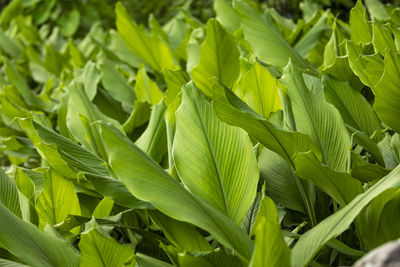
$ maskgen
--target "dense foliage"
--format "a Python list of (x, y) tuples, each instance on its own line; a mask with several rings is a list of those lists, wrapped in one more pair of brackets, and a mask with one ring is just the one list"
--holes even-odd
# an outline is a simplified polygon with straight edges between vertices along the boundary
[(1, 10), (0, 25), (0, 266), (281, 266), (305, 266), (350, 265), (367, 252), (382, 244), (400, 238), (400, 108), (400, 8), (373, 0), (358, 1), (348, 15), (348, 22), (320, 7), (330, 1), (305, 1), (300, 4), (302, 18), (296, 21), (283, 17), (274, 9), (250, 0), (215, 0), (211, 11), (197, 7), (198, 2), (143, 1), (143, 8), (152, 6), (156, 16), (150, 15), (145, 27), (135, 22), (130, 15), (138, 11), (128, 2), (96, 1), (14, 0)]

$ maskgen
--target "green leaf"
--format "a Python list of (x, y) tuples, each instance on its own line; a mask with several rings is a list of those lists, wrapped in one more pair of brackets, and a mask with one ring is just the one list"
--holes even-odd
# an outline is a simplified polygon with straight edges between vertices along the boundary
[(49, 235), (40, 231), (37, 227), (20, 219), (6, 208), (1, 202), (0, 204), (0, 227), (0, 242), (8, 251), (16, 256), (25, 263), (32, 266), (42, 266), (51, 267), (55, 266), (66, 267), (75, 267), (79, 266), (80, 260), (80, 255), (72, 246), (69, 242), (63, 240)]
[(332, 215), (322, 221), (318, 225), (302, 235), (292, 251), (292, 266), (295, 267), (306, 266), (324, 245), (333, 238), (336, 237), (348, 229), (350, 225), (353, 221), (363, 209), (365, 207), (375, 198), (388, 189), (400, 186), (400, 167), (398, 167), (390, 173), (368, 189), (367, 191), (357, 196), (348, 204)]
[(390, 17), (386, 9), (385, 8), (384, 4), (377, 0), (365, 0), (366, 5), (371, 17), (371, 18), (382, 21), (389, 20), (390, 20)]
[(76, 77), (75, 80), (81, 83), (83, 83), (85, 91), (89, 99), (92, 100), (95, 96), (97, 92), (97, 86), (100, 79), (101, 78), (94, 62), (90, 61), (88, 61), (84, 68), (81, 70), (79, 76)]
[(106, 197), (102, 199), (93, 212), (92, 216), (96, 218), (103, 218), (109, 216), (114, 206), (114, 202), (113, 200)]
[(360, 234), (362, 238), (361, 242), (366, 249), (370, 250), (392, 240), (396, 240), (400, 234), (400, 227), (398, 226), (399, 216), (398, 210), (400, 198), (400, 190), (397, 188), (392, 188), (381, 194), (373, 200), (371, 202), (363, 211), (360, 215), (358, 219), (360, 221), (359, 228)]
[(228, 87), (231, 87), (237, 78), (240, 70), (239, 61), (239, 51), (238, 51), (235, 39), (231, 34), (227, 33), (217, 20), (211, 18), (207, 23), (206, 38), (200, 48), (200, 60), (197, 66), (192, 69), (192, 74), (193, 80), (199, 89), (208, 96), (212, 96), (212, 77), (216, 77), (221, 82)]
[(190, 79), (186, 71), (180, 70), (175, 70), (165, 69), (163, 72), (164, 78), (167, 85), (167, 89), (165, 92), (165, 102), (168, 107), (175, 99), (181, 91), (182, 86), (187, 83)]
[(279, 68), (283, 68), (288, 62), (290, 58), (298, 65), (305, 69), (315, 69), (312, 65), (300, 56), (293, 47), (290, 46), (280, 33), (279, 30), (273, 22), (271, 16), (268, 12), (263, 16), (261, 16), (245, 2), (241, 0), (236, 0), (234, 3), (234, 8), (239, 14), (241, 19), (241, 23), (244, 29), (245, 40), (249, 42), (254, 51), (255, 55), (268, 64), (274, 65)]
[(95, 266), (103, 267), (114, 266), (131, 266), (131, 262), (134, 256), (134, 248), (129, 246), (120, 244), (115, 240), (113, 238), (104, 236), (99, 232), (97, 226), (88, 231), (81, 234), (81, 240), (79, 243), (79, 247), (81, 251), (82, 255), (82, 260), (80, 266), (84, 267)]
[(278, 90), (277, 80), (266, 68), (256, 61), (251, 68), (246, 74), (243, 81), (241, 90), (247, 104), (255, 111), (264, 118), (268, 119), (271, 113), (275, 112), (282, 108), (281, 102)]
[(277, 203), (282, 205), (290, 209), (296, 210), (301, 212), (305, 212), (303, 201), (296, 179), (300, 179), (295, 174), (290, 165), (286, 160), (274, 152), (268, 149), (262, 148), (258, 158), (258, 164), (260, 171), (260, 178), (264, 180), (266, 184), (266, 194)]
[(115, 7), (116, 17), (116, 25), (118, 33), (130, 50), (144, 62), (150, 66), (155, 70), (160, 72), (162, 69), (170, 67), (174, 65), (172, 54), (168, 46), (159, 38), (149, 35), (131, 19), (121, 2), (118, 2)]
[(281, 80), (287, 87), (287, 93), (290, 97), (296, 129), (310, 135), (319, 147), (322, 154), (322, 159), (325, 164), (335, 170), (340, 171), (345, 171), (349, 160), (349, 155), (348, 150), (350, 147), (351, 142), (344, 123), (338, 111), (331, 105), (311, 92), (307, 87), (300, 71), (293, 63), (290, 62), (285, 68)]
[(400, 115), (400, 111), (397, 104), (400, 100), (400, 93), (396, 85), (400, 83), (400, 55), (396, 53), (387, 52), (385, 56), (384, 63), (384, 72), (381, 78), (374, 88), (375, 97), (374, 108), (377, 114), (382, 121), (390, 127), (397, 132), (400, 132), (400, 122), (398, 119)]
[(165, 214), (175, 219), (193, 224), (209, 232), (219, 242), (225, 246), (234, 250), (244, 259), (249, 260), (252, 248), (252, 244), (249, 238), (235, 223), (204, 200), (186, 190), (171, 177), (166, 172), (147, 156), (130, 141), (119, 133), (103, 123), (100, 127), (102, 136), (107, 149), (109, 165), (117, 176), (127, 187), (132, 194), (142, 200), (150, 202), (158, 209)]
[(233, 93), (233, 92), (216, 82), (213, 86), (214, 97), (213, 98), (213, 105), (218, 118), (223, 122), (243, 128), (248, 134), (254, 137), (262, 144), (269, 149), (275, 152), (292, 164), (292, 158), (296, 152), (305, 152), (310, 150), (319, 151), (309, 136), (305, 134), (297, 132), (290, 132), (277, 127), (259, 115), (251, 109)]
[(135, 143), (142, 150), (153, 159), (157, 162), (160, 162), (163, 157), (167, 152), (167, 139), (166, 126), (164, 118), (164, 114), (166, 107), (163, 102), (161, 102), (154, 106), (150, 119), (149, 123), (145, 131)]
[(356, 6), (352, 8), (350, 12), (350, 22), (349, 20), (351, 35), (351, 41), (357, 45), (362, 44), (367, 44), (371, 42), (371, 32), (370, 27), (368, 23), (368, 19), (367, 15), (366, 10), (361, 0), (357, 0)]
[(348, 82), (344, 81), (339, 81), (328, 76), (324, 76), (322, 81), (324, 90), (325, 98), (328, 102), (334, 105), (340, 113), (345, 123), (363, 132), (368, 136), (372, 136), (375, 131), (382, 129), (381, 123), (371, 106), (361, 93), (350, 86)]
[(346, 48), (348, 55), (349, 65), (355, 75), (357, 75), (363, 83), (373, 89), (380, 79), (384, 70), (384, 65), (381, 57), (379, 54), (367, 55), (362, 55), (362, 51), (360, 47), (349, 41), (348, 40), (346, 44)]
[(341, 206), (344, 206), (358, 195), (364, 191), (361, 182), (344, 172), (339, 172), (332, 170), (332, 169), (321, 164), (312, 152), (305, 153), (296, 155), (294, 160), (297, 174), (303, 178), (310, 179), (317, 187), (330, 196)]
[[(294, 48), (298, 54), (302, 56), (303, 57), (307, 57), (307, 56), (313, 48), (317, 45), (324, 33), (324, 32), (327, 28), (327, 23), (329, 11), (325, 11), (315, 24), (314, 24), (310, 30), (306, 32), (294, 46)], [(298, 24), (300, 23), (299, 21)]]
[(139, 68), (136, 79), (136, 83), (134, 89), (134, 91), (138, 100), (139, 101), (143, 102), (147, 102), (153, 106), (159, 103), (163, 97), (163, 93), (160, 90), (157, 84), (149, 78), (143, 65), (142, 64)]
[(137, 263), (139, 267), (171, 267), (174, 266), (165, 262), (148, 256), (140, 253), (137, 253), (136, 256), (136, 263)]
[(151, 218), (154, 223), (161, 228), (168, 240), (177, 247), (182, 250), (199, 252), (200, 251), (212, 251), (212, 247), (208, 243), (204, 237), (200, 235), (200, 233), (196, 231), (195, 227), (193, 225), (175, 220), (165, 215), (158, 211), (154, 210), (149, 212)]
[[(249, 266), (253, 267), (258, 266), (262, 267), (277, 266), (290, 266), (290, 250), (285, 243), (278, 220), (278, 213), (275, 205), (271, 199), (265, 196), (261, 202), (260, 212), (255, 223), (255, 230), (256, 236), (254, 252)], [(261, 212), (262, 209), (266, 212)]]
[(216, 13), (216, 19), (227, 29), (231, 32), (233, 32), (240, 28), (240, 18), (227, 0), (215, 0), (213, 4), (214, 9)]
[(36, 206), (39, 217), (40, 228), (44, 228), (47, 223), (54, 225), (65, 220), (69, 214), (77, 215), (81, 214), (80, 206), (78, 198), (75, 192), (74, 184), (60, 175), (56, 171), (49, 169), (50, 170), (43, 174), (43, 189), (38, 197)]
[(0, 170), (0, 202), (7, 208), (17, 216), (21, 217), (21, 208), (20, 208), (18, 192), (15, 182), (8, 177), (1, 168)]
[(206, 199), (216, 207), (239, 224), (255, 197), (259, 173), (251, 142), (246, 133), (242, 130), (218, 121), (211, 104), (207, 102), (203, 96), (192, 82), (183, 87), (182, 103), (176, 114), (176, 131), (173, 148), (174, 161), (179, 176), (190, 191)]
[(382, 55), (384, 55), (386, 50), (397, 52), (397, 48), (396, 47), (394, 39), (393, 41), (392, 33), (390, 29), (388, 24), (384, 25), (377, 25), (376, 23), (372, 23), (372, 28), (373, 32), (372, 41), (374, 48), (375, 52), (379, 52)]
[(115, 99), (122, 103), (122, 107), (127, 111), (132, 111), (135, 98), (134, 89), (130, 87), (125, 79), (121, 74), (115, 67), (114, 63), (105, 57), (104, 56), (100, 65), (101, 75), (101, 80), (104, 87), (110, 94)]

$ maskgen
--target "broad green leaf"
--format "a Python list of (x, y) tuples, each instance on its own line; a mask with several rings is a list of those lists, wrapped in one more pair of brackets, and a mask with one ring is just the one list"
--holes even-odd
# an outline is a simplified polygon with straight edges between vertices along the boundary
[(378, 0), (365, 0), (366, 5), (372, 19), (377, 20), (383, 21), (391, 19), (390, 18), (390, 17), (383, 3), (382, 3)]
[(0, 45), (1, 51), (6, 53), (12, 57), (13, 58), (14, 58), (18, 57), (21, 53), (23, 49), (23, 48), (19, 42), (13, 38), (10, 38), (10, 37), (6, 35), (6, 33), (0, 29)]
[(352, 140), (357, 144), (361, 146), (373, 156), (376, 162), (382, 166), (385, 166), (384, 158), (382, 153), (375, 141), (370, 138), (369, 137), (369, 136), (364, 133), (360, 132), (354, 132), (352, 135)]
[(82, 260), (80, 266), (84, 267), (95, 266), (103, 267), (114, 266), (133, 266), (132, 262), (134, 255), (134, 248), (129, 246), (120, 244), (115, 240), (113, 238), (104, 236), (100, 232), (99, 234), (98, 228), (95, 227), (90, 230), (86, 232), (81, 234), (81, 239), (79, 243), (79, 247), (81, 251), (82, 255)]
[(349, 160), (349, 155), (348, 150), (350, 147), (351, 142), (340, 113), (330, 104), (319, 98), (310, 91), (306, 86), (301, 71), (292, 63), (290, 62), (285, 68), (281, 80), (287, 87), (287, 93), (290, 97), (296, 129), (310, 135), (319, 148), (322, 153), (322, 159), (325, 164), (335, 170), (340, 171), (345, 171)]
[(366, 249), (370, 250), (389, 241), (397, 239), (400, 234), (400, 228), (398, 224), (399, 219), (398, 207), (400, 199), (400, 192), (398, 188), (392, 188), (381, 194), (373, 200), (371, 202), (363, 211), (358, 218), (360, 220), (359, 229), (361, 237), (361, 242)]
[(5, 60), (5, 71), (10, 83), (12, 83), (26, 102), (29, 105), (34, 106), (38, 106), (39, 102), (38, 98), (29, 87), (27, 83), (23, 77), (18, 73), (14, 67), (9, 61)]
[[(67, 172), (61, 172), (66, 175), (76, 176), (70, 168), (66, 169), (64, 163), (68, 162), (68, 165), (73, 168), (83, 172), (108, 176), (108, 171), (105, 166), (105, 162), (94, 154), (73, 142), (69, 139), (63, 136), (58, 134), (52, 130), (28, 119), (20, 119), (19, 123), (31, 140), (37, 147), (40, 151), (41, 146), (48, 149), (52, 148), (51, 152), (56, 153), (52, 156), (56, 156), (54, 165), (53, 167), (57, 170), (54, 166), (62, 164), (62, 170)], [(50, 164), (52, 164), (52, 158), (47, 158)], [(50, 145), (44, 146), (44, 143), (49, 144), (53, 144), (53, 146)]]
[(66, 267), (75, 267), (79, 266), (80, 260), (80, 255), (72, 246), (69, 242), (49, 235), (41, 231), (34, 225), (23, 221), (11, 212), (1, 203), (0, 204), (0, 227), (0, 242), (4, 248), (30, 266), (42, 266), (51, 267), (55, 266)]
[(400, 113), (397, 103), (399, 103), (400, 99), (400, 93), (397, 86), (400, 82), (400, 55), (396, 53), (387, 52), (385, 55), (384, 64), (384, 71), (382, 77), (379, 81), (374, 88), (375, 97), (374, 108), (377, 114), (382, 121), (387, 125), (397, 132), (400, 132), (400, 121), (398, 120)]
[(21, 13), (22, 9), (22, 0), (12, 0), (8, 5), (3, 8), (0, 17), (0, 23), (3, 24), (7, 24), (12, 20), (18, 15)]
[(367, 15), (366, 10), (361, 0), (358, 0), (355, 6), (351, 9), (350, 14), (350, 22), (349, 20), (351, 35), (351, 41), (357, 45), (362, 44), (367, 44), (371, 42), (371, 32), (370, 27), (368, 23), (368, 19)]
[(319, 151), (318, 147), (313, 142), (309, 135), (298, 132), (290, 132), (277, 127), (251, 109), (229, 89), (225, 88), (216, 82), (213, 86), (214, 97), (213, 98), (213, 105), (218, 119), (231, 125), (243, 128), (248, 134), (254, 137), (262, 144), (269, 149), (275, 152), (292, 164), (292, 158), (296, 152), (305, 152), (310, 150)]
[(101, 75), (101, 80), (104, 87), (110, 94), (115, 99), (122, 103), (123, 108), (127, 111), (132, 111), (133, 107), (135, 96), (134, 90), (128, 85), (126, 80), (116, 68), (112, 61), (109, 60), (104, 56), (100, 65)]
[(192, 74), (193, 80), (199, 89), (208, 96), (212, 96), (212, 85), (213, 81), (211, 78), (216, 77), (221, 82), (228, 87), (231, 87), (237, 78), (240, 70), (239, 61), (239, 53), (235, 39), (231, 34), (227, 33), (217, 20), (211, 18), (207, 23), (206, 38), (200, 48), (200, 60), (197, 66), (192, 69)]
[(324, 32), (327, 28), (327, 23), (329, 11), (325, 11), (319, 19), (312, 27), (309, 31), (302, 36), (301, 37), (299, 41), (294, 45), (294, 49), (295, 49), (297, 53), (303, 57), (306, 57), (310, 52), (320, 41), (321, 38)]
[(165, 92), (165, 102), (168, 107), (175, 99), (181, 91), (182, 86), (186, 84), (190, 79), (188, 75), (185, 71), (181, 70), (175, 70), (165, 69), (163, 72), (164, 78), (167, 85), (167, 89)]
[(163, 231), (169, 241), (180, 249), (188, 251), (212, 251), (212, 247), (207, 243), (206, 239), (198, 233), (193, 225), (175, 220), (165, 215), (158, 211), (154, 210), (155, 211), (150, 211), (150, 216), (154, 223), (160, 227)]
[(274, 152), (266, 148), (262, 148), (258, 158), (258, 164), (260, 171), (260, 178), (266, 182), (266, 194), (276, 202), (290, 209), (296, 210), (301, 212), (305, 212), (303, 201), (296, 179), (300, 179), (295, 174), (290, 165), (286, 160)]
[(144, 62), (150, 66), (156, 71), (160, 71), (165, 68), (171, 67), (174, 65), (172, 54), (167, 44), (157, 37), (151, 36), (149, 35), (130, 18), (126, 10), (121, 2), (118, 2), (115, 7), (116, 17), (116, 25), (118, 33), (130, 50)]
[(149, 156), (157, 162), (160, 162), (163, 157), (167, 152), (167, 139), (166, 126), (164, 118), (164, 113), (166, 109), (166, 105), (162, 102), (155, 105), (151, 114), (150, 120), (148, 125), (145, 131), (135, 143), (142, 150)]
[(262, 199), (260, 209), (265, 210), (266, 214), (262, 213), (258, 215), (255, 224), (255, 232), (256, 236), (254, 252), (249, 266), (265, 267), (276, 266), (290, 266), (290, 250), (287, 246), (283, 238), (280, 225), (278, 221), (278, 213), (275, 205), (271, 199), (266, 196)]
[(219, 249), (212, 252), (192, 253), (187, 253), (183, 254), (183, 253), (178, 254), (179, 259), (179, 266), (184, 267), (189, 267), (194, 266), (203, 267), (224, 266), (237, 267), (241, 267), (245, 266), (237, 257), (233, 256), (222, 250)]
[(377, 130), (382, 129), (381, 123), (371, 106), (360, 92), (350, 86), (348, 82), (344, 81), (340, 81), (325, 75), (322, 80), (323, 84), (325, 99), (330, 103), (334, 105), (340, 113), (345, 123), (365, 133), (370, 137)]
[(81, 83), (83, 83), (85, 91), (88, 96), (88, 97), (91, 101), (95, 96), (97, 92), (97, 85), (100, 80), (100, 76), (94, 62), (88, 61), (88, 62), (85, 66), (80, 72), (79, 76), (77, 76), (75, 80)]
[(54, 225), (65, 220), (69, 214), (80, 215), (81, 213), (78, 197), (75, 192), (74, 185), (71, 181), (63, 177), (54, 170), (51, 169), (44, 174), (43, 189), (38, 198), (36, 207), (38, 212), (40, 227), (44, 228), (47, 223)]
[(255, 55), (268, 64), (274, 65), (279, 68), (283, 68), (288, 62), (289, 58), (304, 69), (313, 69), (313, 66), (299, 55), (294, 48), (290, 46), (280, 33), (279, 30), (273, 22), (271, 16), (268, 12), (263, 16), (261, 16), (245, 2), (241, 0), (236, 0), (234, 3), (234, 8), (239, 13), (244, 31), (245, 38), (250, 44), (254, 51)]
[(136, 263), (137, 263), (139, 267), (171, 267), (174, 266), (165, 262), (151, 257), (140, 253), (137, 253), (136, 256)]
[(38, 224), (38, 218), (37, 211), (35, 207), (35, 184), (28, 175), (23, 172), (21, 168), (17, 168), (14, 176), (15, 182), (19, 192), (19, 203), (20, 203), (22, 219), (25, 221), (35, 223), (33, 224)]
[(66, 117), (66, 124), (73, 137), (86, 147), (101, 157), (104, 157), (104, 149), (97, 130), (89, 126), (89, 124), (95, 121), (100, 120), (111, 123), (117, 127), (122, 128), (119, 123), (111, 118), (104, 115), (95, 105), (91, 103), (83, 88), (82, 84), (73, 82), (68, 88), (69, 92), (68, 109)]
[(1, 168), (0, 171), (0, 202), (7, 208), (16, 215), (20, 217), (21, 217), (21, 208), (20, 208), (18, 192), (15, 182), (8, 177)]
[(136, 83), (134, 89), (134, 91), (138, 100), (139, 101), (143, 102), (147, 102), (153, 106), (159, 103), (163, 97), (163, 93), (160, 90), (157, 84), (149, 78), (143, 65), (142, 64), (139, 68), (136, 79)]
[(0, 266), (5, 267), (28, 267), (30, 266), (17, 262), (11, 261), (4, 259), (0, 259)]
[(235, 223), (222, 213), (213, 207), (208, 202), (186, 190), (143, 152), (130, 141), (118, 132), (103, 124), (100, 126), (102, 137), (107, 149), (108, 159), (109, 165), (117, 176), (126, 186), (132, 194), (142, 200), (150, 202), (158, 209), (165, 214), (175, 219), (193, 224), (207, 231), (219, 242), (225, 246), (234, 250), (244, 259), (249, 260), (252, 249), (252, 244), (249, 238)]
[(251, 68), (244, 77), (241, 89), (247, 104), (255, 111), (264, 118), (268, 119), (271, 113), (275, 112), (282, 108), (276, 78), (272, 76), (270, 72), (264, 67), (256, 61)]
[(219, 122), (210, 103), (209, 104), (192, 82), (183, 87), (182, 103), (176, 114), (176, 130), (173, 148), (174, 161), (179, 176), (190, 191), (206, 199), (221, 211), (231, 218), (239, 225), (245, 213), (253, 201), (255, 196), (259, 173), (251, 142), (246, 133), (241, 129)]
[(113, 200), (106, 197), (102, 199), (93, 212), (92, 216), (96, 218), (103, 218), (109, 216), (114, 206), (114, 202)]
[(240, 28), (240, 19), (238, 15), (227, 0), (215, 0), (213, 4), (214, 5), (214, 9), (216, 13), (216, 19), (227, 29), (231, 32), (233, 32)]
[(379, 54), (367, 55), (362, 55), (362, 51), (360, 47), (349, 41), (346, 44), (346, 48), (348, 55), (349, 64), (354, 74), (358, 76), (363, 83), (373, 89), (380, 79), (384, 70), (384, 65), (380, 55)]
[(325, 244), (331, 239), (336, 237), (348, 229), (350, 225), (353, 221), (363, 209), (365, 207), (375, 198), (388, 189), (400, 186), (400, 167), (398, 167), (390, 173), (368, 189), (367, 191), (357, 196), (348, 204), (332, 215), (325, 219), (316, 226), (301, 236), (299, 240), (293, 248), (291, 257), (292, 259), (292, 266), (297, 267), (308, 265), (312, 259)]
[(90, 174), (91, 175), (86, 175), (86, 177), (96, 190), (100, 193), (106, 197), (111, 199), (115, 201), (115, 203), (124, 207), (135, 209), (145, 209), (152, 208), (151, 204), (143, 201), (139, 200), (132, 195), (127, 189), (119, 180), (109, 177)]
[(359, 194), (363, 192), (362, 183), (345, 172), (337, 172), (328, 167), (321, 164), (312, 152), (307, 152), (309, 153), (297, 154), (294, 160), (296, 172), (301, 178), (310, 179), (316, 186), (334, 199), (340, 206), (344, 206), (357, 196)]
[(397, 52), (397, 49), (395, 43), (393, 39), (391, 30), (390, 29), (388, 24), (384, 25), (377, 25), (376, 23), (372, 23), (372, 41), (374, 48), (375, 52), (379, 52), (382, 55), (384, 55), (386, 50)]

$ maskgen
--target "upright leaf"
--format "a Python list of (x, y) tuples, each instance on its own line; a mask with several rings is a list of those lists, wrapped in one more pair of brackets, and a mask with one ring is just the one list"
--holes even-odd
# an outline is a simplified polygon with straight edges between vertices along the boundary
[(100, 128), (104, 144), (106, 145), (108, 160), (110, 166), (116, 175), (126, 186), (132, 194), (142, 200), (150, 202), (158, 209), (165, 214), (175, 219), (193, 224), (207, 231), (219, 242), (225, 246), (232, 249), (237, 252), (242, 258), (249, 261), (252, 249), (252, 243), (247, 234), (240, 229), (234, 222), (221, 212), (209, 204), (208, 202), (186, 190), (143, 152), (138, 148), (126, 137), (109, 126), (102, 124)]
[(296, 129), (310, 135), (319, 147), (322, 154), (323, 162), (335, 170), (340, 171), (346, 170), (347, 165), (349, 158), (350, 138), (339, 112), (330, 104), (319, 98), (310, 91), (306, 86), (301, 72), (293, 63), (290, 62), (284, 69), (283, 75), (281, 80), (287, 87), (287, 93), (290, 98), (293, 110), (293, 114), (295, 121)]
[(176, 114), (176, 131), (173, 149), (174, 160), (178, 174), (190, 191), (206, 199), (216, 207), (239, 224), (255, 197), (259, 173), (257, 166), (257, 162), (252, 149), (252, 144), (248, 136), (242, 129), (219, 122), (212, 107), (192, 82), (183, 87), (182, 103)]
[(172, 67), (174, 63), (171, 51), (167, 44), (157, 37), (149, 35), (130, 18), (126, 10), (121, 2), (118, 2), (115, 7), (116, 17), (116, 25), (118, 33), (130, 50), (144, 62), (150, 66), (156, 71), (160, 71), (165, 68)]
[(239, 51), (238, 51), (235, 39), (231, 34), (227, 33), (217, 20), (211, 18), (207, 23), (206, 38), (200, 49), (200, 60), (197, 66), (192, 69), (192, 74), (193, 80), (201, 91), (208, 96), (212, 96), (212, 86), (213, 80), (210, 78), (217, 77), (226, 87), (231, 87), (237, 78), (240, 70), (239, 61)]
[(117, 241), (110, 237), (103, 236), (97, 229), (96, 226), (90, 230), (86, 232), (81, 234), (81, 240), (79, 243), (79, 247), (81, 251), (82, 255), (82, 260), (80, 266), (84, 267), (95, 266), (103, 267), (114, 266), (131, 266), (131, 263), (134, 256), (134, 249), (126, 245), (119, 244)]
[(251, 68), (244, 77), (242, 85), (242, 92), (247, 103), (251, 108), (264, 118), (268, 119), (270, 114), (282, 108), (279, 94), (278, 90), (277, 81), (268, 70), (256, 61)]
[(80, 215), (81, 213), (79, 201), (75, 191), (74, 185), (71, 181), (66, 179), (50, 168), (43, 176), (43, 189), (37, 200), (37, 211), (38, 211), (40, 227), (43, 228), (47, 223), (54, 225), (65, 220), (69, 214), (76, 215)]

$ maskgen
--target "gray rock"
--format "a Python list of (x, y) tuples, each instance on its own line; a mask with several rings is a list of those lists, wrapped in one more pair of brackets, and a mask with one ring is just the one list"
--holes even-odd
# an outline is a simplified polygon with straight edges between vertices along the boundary
[(393, 241), (385, 244), (371, 251), (365, 255), (360, 259), (352, 266), (357, 267), (400, 267), (400, 240), (398, 241)]

